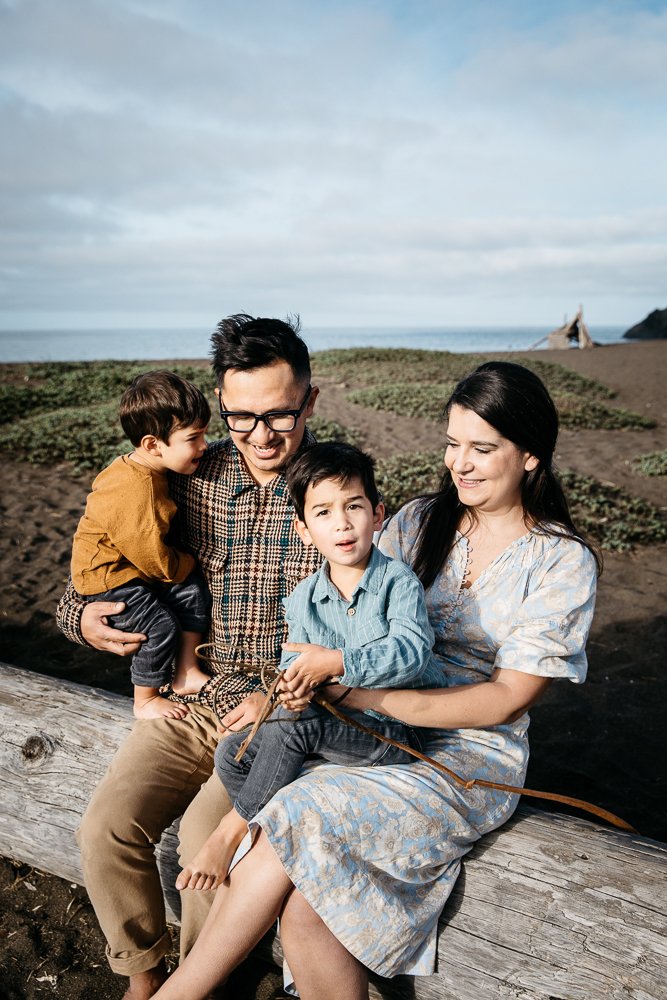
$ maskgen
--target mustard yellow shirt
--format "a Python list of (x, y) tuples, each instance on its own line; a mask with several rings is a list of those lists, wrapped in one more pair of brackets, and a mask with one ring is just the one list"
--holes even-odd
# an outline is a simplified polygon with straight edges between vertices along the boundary
[(127, 456), (120, 456), (96, 477), (73, 541), (71, 572), (74, 588), (83, 596), (99, 594), (138, 578), (148, 582), (182, 583), (195, 566), (195, 558), (168, 545), (165, 540), (177, 508), (169, 495), (166, 475), (140, 465)]

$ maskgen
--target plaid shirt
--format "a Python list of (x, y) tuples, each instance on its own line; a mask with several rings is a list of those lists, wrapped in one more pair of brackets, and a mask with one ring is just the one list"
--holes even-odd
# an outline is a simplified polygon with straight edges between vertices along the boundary
[[(318, 568), (322, 559), (314, 546), (305, 547), (293, 528), (294, 511), (282, 472), (263, 487), (253, 480), (231, 439), (227, 438), (209, 446), (196, 472), (190, 476), (170, 475), (170, 491), (179, 508), (178, 525), (181, 541), (198, 559), (212, 594), (212, 617), (209, 639), (220, 650), (241, 653), (277, 662), (286, 636), (283, 600), (299, 582)], [(57, 623), (67, 638), (85, 645), (79, 626), (84, 603), (70, 583), (58, 607)], [(313, 443), (314, 437), (306, 430), (304, 445)], [(213, 673), (223, 667), (213, 660), (210, 667)]]

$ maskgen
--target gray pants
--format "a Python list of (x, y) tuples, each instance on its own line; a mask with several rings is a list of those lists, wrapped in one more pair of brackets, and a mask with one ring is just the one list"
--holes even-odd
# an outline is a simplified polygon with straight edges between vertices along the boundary
[[(234, 757), (246, 734), (234, 733), (222, 739), (215, 752), (215, 768), (237, 812), (246, 820), (253, 818), (278, 790), (298, 778), (307, 755), (316, 755), (331, 763), (358, 766), (371, 766), (410, 763), (416, 759), (406, 752), (385, 743), (342, 722), (318, 705), (311, 705), (299, 715), (279, 707), (267, 722), (260, 727), (240, 762), (235, 761)], [(376, 719), (361, 712), (349, 712), (350, 716), (382, 734), (418, 750), (423, 748), (422, 732), (395, 720)]]
[(158, 688), (170, 682), (177, 641), (181, 631), (206, 633), (209, 623), (211, 600), (207, 585), (201, 573), (195, 569), (182, 584), (147, 583), (138, 579), (103, 593), (85, 597), (86, 602), (125, 602), (126, 607), (124, 611), (109, 617), (109, 624), (124, 631), (143, 633), (148, 637), (134, 656), (131, 663), (131, 679), (135, 686)]

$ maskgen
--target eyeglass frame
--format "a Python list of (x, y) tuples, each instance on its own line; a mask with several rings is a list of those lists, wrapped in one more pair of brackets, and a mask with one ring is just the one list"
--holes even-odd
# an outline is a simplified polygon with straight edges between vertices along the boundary
[[(231, 433), (249, 434), (255, 430), (259, 422), (263, 422), (267, 428), (275, 433), (292, 433), (296, 426), (297, 421), (306, 407), (312, 393), (312, 384), (309, 384), (307, 391), (301, 404), (298, 409), (292, 409), (268, 411), (262, 414), (256, 414), (249, 411), (231, 411), (223, 410), (223, 403), (221, 391), (218, 395), (219, 413)], [(230, 426), (228, 417), (251, 417), (255, 420), (251, 428), (236, 430)], [(279, 429), (272, 427), (270, 422), (271, 418), (278, 416), (290, 416), (295, 421), (290, 429)]]

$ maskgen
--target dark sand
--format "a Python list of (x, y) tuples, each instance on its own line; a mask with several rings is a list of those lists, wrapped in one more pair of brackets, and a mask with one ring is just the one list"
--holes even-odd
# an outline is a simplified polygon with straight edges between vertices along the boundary
[[(590, 670), (586, 685), (554, 684), (541, 705), (532, 711), (530, 787), (557, 791), (591, 800), (623, 816), (646, 835), (667, 841), (663, 707), (667, 682), (664, 668), (667, 633), (665, 610), (667, 545), (644, 547), (628, 554), (607, 554), (589, 650)], [(0, 508), (0, 659), (17, 666), (128, 694), (127, 664), (113, 656), (69, 645), (54, 628), (53, 610), (67, 578), (70, 542), (89, 486), (89, 479), (75, 476), (69, 466), (41, 467), (5, 460)], [(103, 943), (84, 890), (10, 861), (0, 859), (0, 995), (12, 1000), (39, 998), (114, 1000), (122, 995), (124, 982), (110, 974), (103, 956)], [(591, 351), (539, 352), (539, 358), (558, 362), (599, 380), (618, 392), (614, 404), (651, 415), (658, 427), (645, 431), (563, 431), (558, 450), (559, 465), (611, 482), (660, 506), (666, 503), (664, 478), (641, 478), (629, 464), (637, 455), (667, 448), (667, 407), (663, 384), (667, 358), (666, 341), (605, 346)], [(378, 457), (404, 451), (438, 448), (442, 442), (442, 427), (415, 418), (406, 419), (350, 405), (339, 387), (323, 382), (318, 412), (359, 429), (365, 445)], [(277, 976), (254, 962), (242, 974), (232, 994), (240, 1000), (281, 996)]]

